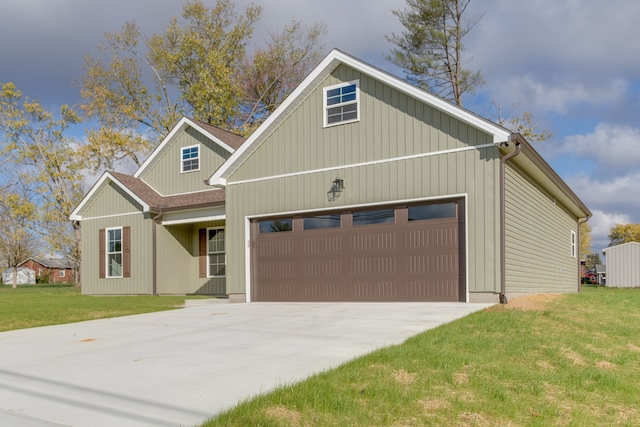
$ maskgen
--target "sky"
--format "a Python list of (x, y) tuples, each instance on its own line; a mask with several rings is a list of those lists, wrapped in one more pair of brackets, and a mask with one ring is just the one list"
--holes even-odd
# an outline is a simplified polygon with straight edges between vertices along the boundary
[[(531, 112), (540, 130), (546, 129), (554, 135), (548, 141), (533, 143), (536, 149), (592, 211), (593, 249), (598, 252), (607, 246), (609, 229), (617, 223), (640, 223), (640, 49), (636, 28), (640, 15), (640, 0), (609, 0), (606, 4), (596, 0), (472, 0), (465, 14), (468, 19), (480, 19), (464, 40), (468, 68), (481, 70), (487, 83), (472, 97), (465, 99), (465, 107), (485, 117), (494, 118), (497, 105), (504, 113), (516, 107), (516, 115)], [(126, 21), (135, 21), (147, 36), (163, 32), (171, 17), (179, 16), (183, 2), (178, 0), (0, 0), (0, 83), (13, 82), (26, 95), (43, 103), (46, 108), (54, 110), (63, 104), (74, 105), (80, 100), (77, 82), (82, 78), (84, 54), (97, 54), (97, 43), (104, 41), (104, 32), (116, 32)], [(383, 58), (393, 48), (384, 36), (402, 32), (403, 28), (391, 10), (406, 9), (406, 0), (255, 0), (251, 2), (263, 7), (262, 17), (255, 28), (250, 47), (261, 45), (269, 33), (279, 31), (294, 18), (309, 26), (317, 21), (326, 23), (328, 32), (324, 40), (326, 51), (336, 48), (403, 78), (403, 72)], [(246, 0), (234, 0), (240, 11), (250, 2)], [(213, 6), (214, 0), (203, 0), (205, 4)]]

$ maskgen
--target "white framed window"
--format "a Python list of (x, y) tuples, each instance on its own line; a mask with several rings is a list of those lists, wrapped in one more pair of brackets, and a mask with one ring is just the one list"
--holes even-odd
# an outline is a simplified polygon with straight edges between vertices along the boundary
[(116, 228), (107, 228), (106, 231), (106, 278), (123, 278), (123, 262), (122, 239), (122, 227), (118, 227)]
[(208, 277), (222, 277), (226, 276), (226, 262), (225, 239), (225, 228), (207, 228), (207, 245), (208, 267)]
[(577, 248), (576, 233), (573, 231), (571, 231), (571, 256), (575, 258), (577, 255)]
[(196, 171), (200, 169), (200, 159), (199, 152), (200, 154), (199, 145), (191, 145), (193, 146), (181, 147), (181, 173)]
[(324, 116), (324, 127), (354, 122), (359, 120), (359, 80), (327, 87), (323, 88)]
[(65, 271), (64, 269), (60, 269), (59, 272), (59, 276), (60, 278), (64, 278), (65, 276)]

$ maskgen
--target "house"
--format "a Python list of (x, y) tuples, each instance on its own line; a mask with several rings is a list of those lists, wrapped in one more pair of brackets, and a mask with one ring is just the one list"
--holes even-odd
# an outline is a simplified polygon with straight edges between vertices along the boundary
[(243, 142), (244, 138), (189, 118), (183, 118), (132, 176), (113, 172), (104, 173), (70, 216), (73, 221), (81, 221), (81, 232), (83, 261), (81, 265), (82, 292), (88, 294), (193, 294), (226, 295), (224, 239), (225, 235), (225, 190), (211, 187), (205, 183), (212, 171), (220, 167)]
[(590, 218), (590, 211), (524, 138), (338, 50), (333, 50), (277, 109), (247, 140), (184, 118), (133, 176), (105, 172), (70, 217), (82, 224), (83, 292), (94, 294), (163, 294), (200, 293), (226, 296), (232, 301), (503, 301), (518, 294), (577, 291), (580, 283), (579, 223)]
[(640, 243), (636, 242), (631, 242), (603, 249), (606, 259), (606, 285), (610, 287), (640, 287)]
[(34, 271), (36, 278), (44, 279), (45, 277), (47, 283), (70, 283), (75, 282), (74, 269), (72, 263), (65, 259), (61, 258), (33, 257), (22, 262), (18, 267), (26, 267)]

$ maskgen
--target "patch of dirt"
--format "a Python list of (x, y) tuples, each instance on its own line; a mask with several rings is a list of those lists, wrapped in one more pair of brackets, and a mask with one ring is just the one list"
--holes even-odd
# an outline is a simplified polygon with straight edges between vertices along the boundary
[(546, 309), (549, 303), (565, 295), (561, 294), (549, 293), (547, 294), (537, 294), (529, 296), (522, 296), (509, 301), (504, 307), (507, 309), (517, 309), (527, 311), (531, 310), (542, 311)]
[(582, 366), (586, 366), (586, 363), (583, 357), (571, 349), (565, 349), (561, 354), (575, 365)]
[(445, 400), (439, 399), (425, 399), (418, 401), (418, 403), (428, 415), (429, 414), (438, 411), (442, 409), (447, 409), (451, 406), (449, 402)]
[(453, 377), (454, 384), (458, 385), (466, 383), (468, 380), (469, 376), (467, 372), (468, 366), (463, 366), (463, 368), (461, 372), (456, 372), (454, 375), (454, 379)]
[(477, 413), (466, 412), (462, 412), (459, 416), (456, 425), (459, 426), (463, 426), (486, 427), (496, 425), (490, 418), (485, 415)]
[(614, 364), (607, 361), (597, 361), (595, 365), (596, 367), (601, 369), (608, 370), (614, 369), (618, 366)]
[(79, 341), (83, 343), (95, 341), (97, 340), (94, 338), (89, 338), (85, 339)]
[(415, 380), (416, 374), (414, 373), (409, 373), (402, 369), (399, 369), (393, 373), (393, 377), (396, 382), (403, 385), (407, 385), (412, 384)]
[(631, 343), (629, 343), (625, 346), (630, 350), (636, 352), (640, 352), (640, 347), (637, 346)]
[(271, 407), (265, 410), (266, 415), (270, 417), (275, 419), (278, 423), (285, 423), (288, 425), (296, 426), (300, 425), (300, 420), (301, 416), (299, 412), (290, 409), (282, 406), (277, 406)]
[(547, 361), (539, 361), (535, 364), (539, 367), (545, 370), (555, 370), (555, 366), (554, 366), (550, 363)]

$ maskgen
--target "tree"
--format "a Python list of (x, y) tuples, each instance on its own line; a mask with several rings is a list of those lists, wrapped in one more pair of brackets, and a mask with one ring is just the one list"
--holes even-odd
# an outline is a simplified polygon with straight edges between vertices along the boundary
[(1, 153), (15, 165), (15, 173), (19, 182), (24, 186), (29, 194), (30, 203), (37, 206), (36, 213), (28, 219), (38, 223), (31, 228), (38, 231), (47, 243), (51, 252), (64, 255), (77, 265), (80, 260), (80, 234), (79, 225), (68, 222), (69, 215), (82, 198), (83, 192), (81, 186), (83, 176), (82, 171), (84, 159), (77, 155), (78, 141), (65, 136), (70, 126), (77, 124), (80, 119), (72, 109), (65, 105), (61, 107), (59, 119), (46, 110), (37, 102), (24, 97), (12, 82), (0, 85), (0, 134), (3, 144)]
[(592, 227), (586, 222), (580, 223), (580, 231), (579, 229), (580, 236), (580, 240), (579, 244), (580, 252), (583, 256), (587, 256), (592, 254)]
[(30, 257), (34, 256), (36, 251), (37, 241), (35, 234), (31, 228), (33, 226), (36, 213), (36, 207), (27, 198), (16, 193), (8, 193), (0, 195), (0, 254), (5, 262), (6, 266), (13, 269), (12, 288), (17, 288), (17, 269), (18, 265)]
[(591, 253), (586, 256), (585, 261), (585, 266), (588, 271), (592, 271), (595, 272), (596, 270), (596, 265), (601, 265), (602, 261), (599, 254), (597, 253)]
[(517, 116), (516, 113), (519, 107), (519, 103), (512, 104), (510, 108), (504, 114), (501, 106), (495, 102), (493, 104), (497, 115), (496, 122), (500, 125), (514, 132), (519, 133), (528, 141), (533, 142), (540, 142), (545, 141), (552, 137), (552, 133), (545, 129), (538, 131), (539, 124), (535, 120), (532, 113), (527, 111), (523, 112), (521, 116)]
[(87, 56), (85, 60), (85, 75), (81, 82), (82, 107), (87, 116), (98, 123), (97, 127), (88, 131), (87, 157), (94, 169), (113, 167), (114, 161), (128, 159), (139, 166), (141, 161), (172, 128), (181, 116), (187, 116), (236, 133), (248, 133), (266, 118), (305, 76), (320, 50), (321, 25), (312, 26), (307, 32), (296, 20), (281, 33), (272, 36), (266, 48), (257, 48), (254, 58), (245, 52), (255, 24), (261, 16), (262, 8), (251, 5), (238, 14), (231, 0), (218, 0), (210, 9), (201, 0), (188, 0), (183, 7), (181, 19), (173, 18), (164, 33), (145, 37), (135, 23), (127, 23), (116, 33), (106, 33), (106, 43), (101, 45), (104, 60)]
[(471, 0), (407, 0), (407, 10), (394, 10), (393, 14), (398, 17), (405, 29), (400, 35), (394, 33), (386, 38), (397, 47), (392, 49), (387, 59), (407, 72), (407, 77), (409, 81), (460, 106), (463, 106), (463, 95), (468, 93), (473, 94), (478, 86), (485, 84), (481, 71), (475, 71), (465, 68), (463, 57), (464, 46), (462, 40), (473, 28), (482, 17), (476, 18), (466, 23), (462, 19)]
[(281, 33), (271, 33), (265, 48), (256, 48), (252, 57), (246, 57), (241, 65), (242, 69), (240, 77), (244, 94), (238, 127), (244, 134), (249, 134), (270, 115), (299, 84), (304, 78), (310, 69), (321, 60), (322, 38), (326, 33), (326, 24), (317, 23), (306, 29), (299, 21), (293, 20), (291, 24), (283, 29)]
[(640, 224), (617, 224), (611, 228), (608, 237), (610, 241), (609, 247), (631, 242), (640, 242)]

